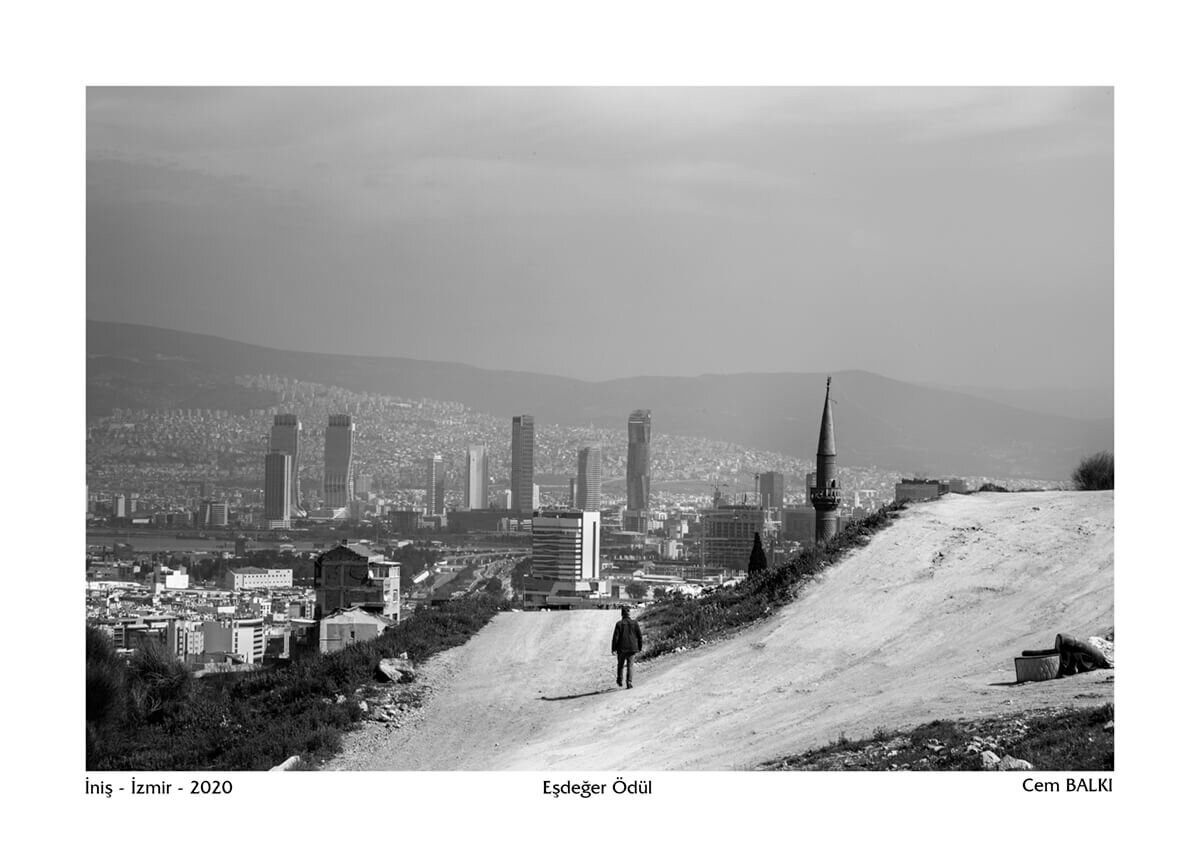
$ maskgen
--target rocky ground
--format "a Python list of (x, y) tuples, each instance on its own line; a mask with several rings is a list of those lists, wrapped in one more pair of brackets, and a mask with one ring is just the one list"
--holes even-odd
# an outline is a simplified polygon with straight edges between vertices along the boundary
[[(1033, 755), (1024, 747), (1034, 730), (1043, 730), (1078, 713), (1079, 708), (1059, 707), (1018, 712), (1008, 716), (953, 723), (939, 722), (899, 733), (881, 734), (870, 740), (841, 740), (828, 747), (758, 765), (756, 770), (810, 771), (1055, 770), (1077, 768), (1035, 762), (1021, 756)], [(1111, 706), (1105, 706), (1098, 734), (1084, 735), (1083, 740), (1100, 746), (1090, 747), (1081, 770), (1112, 770), (1114, 723)], [(1087, 760), (1105, 753), (1110, 757), (1107, 763), (1088, 764)]]
[(427, 703), (449, 685), (454, 673), (454, 663), (462, 651), (460, 647), (443, 652), (412, 672), (412, 681), (402, 682), (380, 680), (356, 689), (364, 717), (358, 728), (343, 738), (343, 751), (335, 758), (322, 761), (317, 767), (326, 770), (348, 770), (365, 769), (367, 761), (375, 757), (399, 733), (412, 734), (420, 728), (428, 716)]

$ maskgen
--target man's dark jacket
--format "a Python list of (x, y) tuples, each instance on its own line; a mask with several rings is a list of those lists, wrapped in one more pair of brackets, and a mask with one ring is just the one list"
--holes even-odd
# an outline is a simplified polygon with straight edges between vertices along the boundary
[(642, 636), (640, 628), (637, 622), (629, 618), (622, 618), (615, 626), (612, 639), (612, 651), (616, 653), (629, 654), (640, 652), (642, 648)]

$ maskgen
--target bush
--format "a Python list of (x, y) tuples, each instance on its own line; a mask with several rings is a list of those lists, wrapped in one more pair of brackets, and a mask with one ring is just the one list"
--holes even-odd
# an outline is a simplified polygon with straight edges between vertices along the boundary
[(1075, 490), (1085, 491), (1094, 490), (1114, 490), (1114, 456), (1112, 452), (1104, 451), (1090, 456), (1082, 460), (1073, 473), (1072, 480)]
[(109, 740), (109, 735), (119, 723), (124, 708), (126, 696), (126, 671), (108, 637), (101, 630), (89, 625), (85, 631), (86, 654), (85, 700), (86, 724), (86, 750), (89, 766)]
[(158, 721), (175, 712), (189, 697), (193, 687), (193, 679), (189, 668), (175, 657), (173, 653), (164, 646), (156, 642), (151, 642), (138, 649), (130, 661), (127, 672), (129, 694), (130, 714), (133, 718), (154, 722)]

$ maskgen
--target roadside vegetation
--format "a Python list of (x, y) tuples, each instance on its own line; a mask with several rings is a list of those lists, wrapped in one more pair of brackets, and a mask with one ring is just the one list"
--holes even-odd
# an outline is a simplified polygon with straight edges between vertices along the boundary
[(989, 751), (1000, 757), (1009, 756), (1029, 762), (1037, 771), (1112, 771), (1114, 767), (1114, 707), (1111, 703), (1092, 708), (1053, 710), (972, 721), (934, 721), (909, 730), (887, 731), (878, 728), (870, 739), (848, 740), (844, 735), (827, 746), (798, 755), (784, 757), (758, 766), (760, 770), (846, 771), (939, 770), (984, 770), (984, 753)]
[(88, 627), (86, 692), (87, 770), (265, 770), (296, 754), (310, 761), (328, 758), (340, 749), (342, 735), (364, 717), (360, 702), (370, 694), (378, 661), (405, 653), (417, 667), (433, 654), (465, 643), (507, 604), (499, 597), (483, 594), (418, 609), (409, 619), (385, 631), (379, 638), (324, 655), (314, 654), (256, 672), (219, 674), (197, 679), (167, 651), (152, 647), (141, 650), (127, 663), (118, 657), (104, 633)]
[(1072, 483), (1075, 489), (1080, 491), (1101, 490), (1113, 490), (1115, 481), (1114, 470), (1114, 456), (1112, 452), (1104, 451), (1090, 456), (1082, 460), (1072, 474)]
[[(790, 602), (819, 571), (840, 559), (853, 548), (866, 544), (873, 533), (889, 525), (902, 508), (902, 504), (892, 504), (852, 524), (824, 545), (803, 551), (790, 561), (772, 568), (757, 568), (736, 585), (716, 588), (700, 596), (687, 596), (677, 593), (648, 607), (638, 618), (646, 632), (648, 643), (642, 657), (649, 659), (677, 650), (704, 644), (767, 616), (782, 605)], [(750, 563), (765, 565), (765, 556), (760, 563)]]

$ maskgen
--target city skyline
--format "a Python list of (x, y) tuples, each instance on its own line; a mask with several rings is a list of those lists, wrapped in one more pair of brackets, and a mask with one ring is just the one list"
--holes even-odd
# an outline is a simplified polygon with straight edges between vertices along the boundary
[[(546, 353), (554, 353), (553, 373), (584, 379), (859, 368), (925, 384), (1112, 389), (1113, 337), (1091, 335), (1112, 328), (1112, 89), (1027, 88), (437, 89), (89, 89), (87, 317), (158, 325), (283, 348), (295, 346), (296, 330), (318, 329), (343, 301), (373, 306), (359, 321), (362, 347), (337, 350), (461, 362), (517, 371), (547, 371)], [(756, 346), (744, 348), (723, 299), (734, 285), (755, 295)], [(1057, 359), (1049, 364), (1024, 349), (978, 349), (976, 319), (1011, 340), (1054, 342)], [(897, 342), (933, 324), (938, 347), (895, 348)], [(450, 342), (425, 320), (445, 317), (466, 335)], [(598, 294), (593, 325), (578, 325), (577, 307)], [(625, 333), (620, 349), (607, 349), (603, 331), (618, 322)], [(790, 325), (815, 315), (826, 320), (795, 340)], [(828, 366), (829, 353), (853, 340), (853, 358)], [(322, 130), (331, 119), (342, 129), (332, 136)]]

